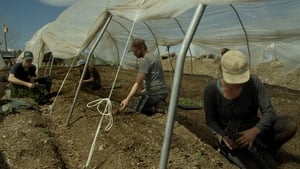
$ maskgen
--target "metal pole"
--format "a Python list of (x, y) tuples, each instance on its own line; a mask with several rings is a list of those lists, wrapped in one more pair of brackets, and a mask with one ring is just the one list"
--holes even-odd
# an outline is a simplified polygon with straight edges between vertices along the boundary
[(79, 84), (77, 88), (75, 96), (73, 100), (72, 106), (70, 111), (68, 117), (66, 124), (66, 126), (68, 126), (70, 121), (71, 115), (72, 117), (72, 112), (73, 112), (78, 95), (79, 92), (81, 87), (81, 83), (84, 77), (84, 75), (88, 66), (90, 59), (91, 56), (99, 42), (108, 26), (112, 18), (112, 16), (113, 15), (109, 14), (108, 19), (107, 19), (105, 24), (100, 33), (96, 41), (92, 47), (88, 55), (83, 71), (80, 79)]
[(7, 35), (8, 29), (4, 23), (3, 25), (4, 39), (4, 47), (5, 51), (8, 51), (7, 44)]
[(188, 49), (193, 37), (200, 22), (202, 16), (206, 7), (206, 5), (199, 4), (196, 10), (193, 18), (191, 22), (186, 35), (183, 41), (180, 53), (176, 61), (176, 69), (173, 82), (172, 89), (168, 111), (168, 115), (167, 120), (165, 132), (163, 145), (161, 154), (160, 165), (159, 169), (165, 169), (167, 168), (167, 164), (169, 153), (170, 143), (173, 130), (174, 120), (178, 96), (178, 92), (180, 88), (181, 76), (182, 75), (185, 58), (186, 53)]

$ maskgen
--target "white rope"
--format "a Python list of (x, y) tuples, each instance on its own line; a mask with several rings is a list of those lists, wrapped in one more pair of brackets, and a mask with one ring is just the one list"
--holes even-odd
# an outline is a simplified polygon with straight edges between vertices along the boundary
[[(144, 0), (143, 0), (138, 10), (131, 28), (130, 31), (124, 50), (116, 73), (115, 78), (113, 82), (111, 90), (108, 98), (100, 99), (95, 100), (87, 104), (87, 107), (90, 107), (97, 106), (97, 109), (101, 116), (98, 127), (97, 128), (89, 154), (88, 158), (84, 167), (82, 168), (86, 169), (88, 167), (94, 151), (97, 138), (100, 131), (101, 125), (102, 125), (102, 121), (105, 116), (108, 116), (109, 120), (109, 121), (105, 129), (107, 131), (111, 128), (113, 124), (112, 109), (112, 104), (110, 99), (120, 70), (123, 60), (127, 50), (126, 50), (128, 46), (136, 21), (139, 15), (140, 9), (144, 3), (146, 1)], [(103, 102), (106, 101), (104, 112), (101, 112), (100, 107), (101, 103)]]
[[(108, 116), (108, 123), (105, 128), (106, 131), (110, 130), (113, 124), (112, 110), (112, 106), (111, 102), (109, 98), (103, 98), (95, 100), (87, 104), (87, 107), (92, 107), (97, 106), (97, 109), (101, 116), (100, 121), (99, 119), (99, 124), (96, 131), (91, 148), (89, 154), (88, 158), (84, 167), (85, 168), (87, 168), (88, 167), (90, 162), (95, 148), (97, 137), (100, 131), (103, 119)], [(100, 110), (102, 106), (100, 106), (105, 104), (106, 101), (106, 104), (103, 112)]]
[[(102, 117), (108, 116), (109, 120), (109, 121), (106, 127), (105, 128), (106, 131), (110, 130), (112, 126), (113, 122), (112, 113), (112, 104), (110, 99), (108, 98), (103, 98), (96, 100), (92, 101), (86, 105), (88, 106), (86, 107), (92, 107), (97, 106), (97, 109), (100, 114), (101, 116), (102, 114)], [(103, 112), (99, 109), (101, 109), (101, 106), (102, 102), (104, 106), (105, 103), (106, 101), (106, 104)]]

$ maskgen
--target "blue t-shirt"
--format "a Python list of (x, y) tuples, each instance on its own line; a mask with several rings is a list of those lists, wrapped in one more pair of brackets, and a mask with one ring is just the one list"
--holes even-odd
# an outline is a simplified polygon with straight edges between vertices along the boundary
[(18, 63), (17, 63), (13, 65), (10, 71), (11, 74), (14, 74), (15, 77), (23, 81), (30, 82), (31, 77), (36, 77), (36, 69), (35, 65), (31, 65), (28, 69), (29, 70), (25, 70), (25, 68), (23, 66), (22, 62)]

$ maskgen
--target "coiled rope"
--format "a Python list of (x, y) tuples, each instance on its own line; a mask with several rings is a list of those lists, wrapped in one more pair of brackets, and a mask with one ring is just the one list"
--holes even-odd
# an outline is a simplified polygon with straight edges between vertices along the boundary
[[(87, 107), (92, 107), (97, 106), (97, 110), (100, 114), (101, 116), (94, 138), (93, 143), (92, 143), (88, 158), (84, 167), (82, 168), (86, 169), (88, 167), (92, 157), (95, 147), (96, 142), (98, 135), (99, 134), (103, 119), (108, 116), (109, 121), (105, 128), (106, 131), (110, 130), (113, 124), (112, 109), (112, 104), (110, 99), (119, 73), (122, 63), (128, 47), (129, 41), (131, 37), (136, 21), (139, 15), (140, 10), (143, 5), (145, 1), (146, 0), (143, 0), (140, 5), (138, 10), (137, 11), (136, 15), (131, 28), (130, 31), (126, 44), (121, 58), (120, 63), (118, 67), (116, 75), (111, 88), (110, 93), (108, 98), (102, 98), (92, 101), (87, 104)], [(103, 113), (100, 109), (101, 109), (101, 105), (102, 103), (106, 105), (105, 106)]]

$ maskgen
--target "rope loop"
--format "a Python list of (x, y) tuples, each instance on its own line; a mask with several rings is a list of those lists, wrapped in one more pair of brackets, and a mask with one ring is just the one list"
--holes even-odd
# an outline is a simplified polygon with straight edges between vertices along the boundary
[[(101, 124), (102, 122), (103, 117), (104, 117), (108, 116), (109, 120), (109, 121), (106, 127), (105, 128), (106, 131), (110, 130), (113, 124), (112, 109), (112, 103), (110, 99), (108, 98), (102, 98), (95, 100), (88, 103), (87, 106), (88, 107), (95, 107), (96, 105), (97, 110), (102, 117), (101, 118)], [(105, 105), (105, 107), (103, 111), (102, 110), (103, 105)]]

